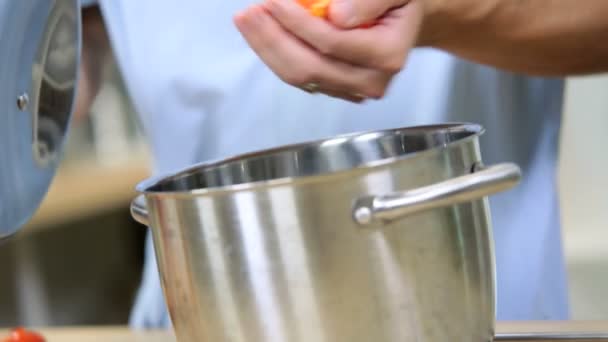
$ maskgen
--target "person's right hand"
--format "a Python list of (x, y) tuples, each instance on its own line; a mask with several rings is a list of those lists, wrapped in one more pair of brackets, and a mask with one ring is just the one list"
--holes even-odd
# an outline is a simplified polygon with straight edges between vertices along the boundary
[[(383, 97), (392, 79), (403, 67), (411, 49), (416, 46), (425, 11), (422, 0), (334, 0), (329, 12), (330, 21), (312, 16), (294, 0), (268, 0), (262, 5), (255, 5), (235, 17), (235, 23), (251, 47), (260, 57), (283, 81), (307, 91), (318, 92), (356, 102), (369, 98), (377, 99)], [(372, 20), (376, 24), (368, 28), (356, 28)]]

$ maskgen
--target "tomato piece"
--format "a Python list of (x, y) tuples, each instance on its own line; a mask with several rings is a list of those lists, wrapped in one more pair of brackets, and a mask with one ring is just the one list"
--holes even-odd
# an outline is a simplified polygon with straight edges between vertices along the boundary
[(310, 13), (314, 16), (325, 18), (327, 17), (329, 7), (331, 0), (297, 0), (299, 4), (308, 9)]
[(45, 342), (45, 339), (39, 334), (35, 332), (26, 329), (22, 327), (18, 327), (11, 330), (9, 337), (5, 338), (2, 342)]
[[(311, 15), (318, 17), (327, 19), (328, 17), (329, 7), (332, 0), (297, 0), (298, 3), (308, 10)], [(359, 28), (368, 28), (374, 26), (376, 22), (372, 22), (359, 26)]]

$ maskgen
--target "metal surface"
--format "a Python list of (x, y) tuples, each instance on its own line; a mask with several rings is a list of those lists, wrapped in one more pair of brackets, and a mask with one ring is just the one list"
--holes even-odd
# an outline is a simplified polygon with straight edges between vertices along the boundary
[(27, 93), (24, 93), (17, 98), (17, 108), (18, 106), (19, 110), (24, 111), (26, 110), (29, 103), (29, 97)]
[(59, 162), (73, 107), (78, 71), (81, 32), (80, 21), (80, 9), (77, 0), (42, 0), (12, 1), (0, 1), (0, 40), (2, 48), (0, 57), (0, 239), (13, 233), (33, 215), (47, 191)]
[(432, 185), (406, 191), (379, 196), (369, 196), (359, 199), (355, 204), (353, 216), (356, 222), (362, 225), (367, 225), (376, 220), (388, 222), (419, 212), (471, 201), (509, 189), (519, 182), (521, 176), (521, 172), (518, 166), (513, 164), (502, 164), (489, 167), (475, 168), (474, 173), (462, 176)]
[(150, 225), (149, 220), (149, 215), (147, 211), (144, 195), (140, 195), (134, 199), (131, 204), (130, 209), (131, 216), (138, 222), (144, 225), (148, 226)]
[(418, 213), (388, 223), (376, 221), (363, 230), (352, 218), (353, 200), (366, 196), (427, 186), (470, 174), (473, 166), (481, 162), (478, 140), (482, 128), (472, 125), (444, 125), (344, 136), (322, 142), (288, 147), (197, 166), (173, 175), (152, 179), (139, 185), (147, 200), (134, 200), (133, 213), (140, 222), (151, 225), (162, 283), (178, 341), (317, 342), (335, 342), (492, 341), (494, 334), (494, 259), (487, 199), (483, 198)]
[(495, 337), (494, 341), (517, 341), (521, 342), (525, 341), (532, 342), (567, 341), (572, 342), (608, 342), (608, 333), (601, 334), (597, 333), (571, 332), (562, 332), (560, 333), (524, 333), (504, 334), (500, 334)]

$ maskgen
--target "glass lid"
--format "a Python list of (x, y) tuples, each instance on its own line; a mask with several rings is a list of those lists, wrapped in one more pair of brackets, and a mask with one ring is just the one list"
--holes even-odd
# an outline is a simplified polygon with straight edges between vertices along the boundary
[(61, 158), (64, 143), (74, 105), (80, 53), (81, 26), (79, 0), (9, 0), (0, 2), (0, 112), (0, 238), (9, 236), (26, 223), (36, 211), (47, 192)]

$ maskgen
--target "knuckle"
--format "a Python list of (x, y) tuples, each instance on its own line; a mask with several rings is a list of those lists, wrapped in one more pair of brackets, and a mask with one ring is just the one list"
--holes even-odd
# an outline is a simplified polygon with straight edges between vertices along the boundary
[(368, 89), (366, 93), (370, 98), (375, 99), (380, 99), (384, 97), (386, 92), (386, 87), (378, 85), (377, 86), (373, 86)]
[(399, 73), (403, 69), (405, 62), (405, 58), (400, 54), (396, 54), (392, 53), (384, 56), (378, 60), (378, 68), (382, 71), (392, 75)]
[(287, 73), (289, 74), (280, 75), (281, 80), (288, 84), (292, 85), (293, 86), (299, 87), (306, 83), (304, 76), (300, 73)]
[(313, 73), (305, 69), (295, 70), (297, 69), (293, 69), (280, 77), (283, 81), (289, 84), (294, 86), (299, 87), (313, 81)]
[(380, 79), (382, 80), (378, 80), (375, 82), (371, 82), (369, 87), (366, 90), (365, 94), (369, 97), (373, 99), (382, 99), (386, 94), (388, 87), (389, 82), (384, 79)]
[(372, 63), (374, 67), (383, 72), (393, 75), (399, 73), (404, 67), (406, 59), (407, 52), (400, 48), (397, 48), (398, 44), (388, 43), (386, 44), (383, 49), (378, 49), (375, 54), (375, 58), (372, 58)]

